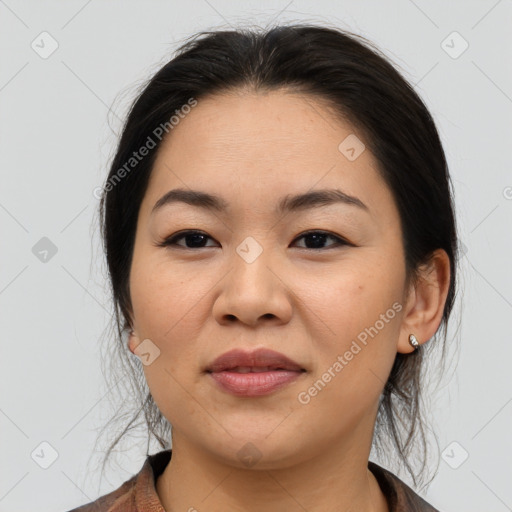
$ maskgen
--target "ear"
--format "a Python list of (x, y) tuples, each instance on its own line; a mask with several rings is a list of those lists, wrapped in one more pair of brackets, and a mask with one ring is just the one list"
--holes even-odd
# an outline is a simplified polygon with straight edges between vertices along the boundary
[(414, 334), (420, 344), (424, 343), (434, 336), (441, 322), (450, 284), (450, 262), (449, 257), (444, 249), (436, 249), (428, 263), (420, 267), (419, 276), (416, 283), (411, 283), (401, 327), (400, 334), (396, 350), (401, 353), (412, 353), (414, 349), (409, 342), (409, 335)]
[(136, 348), (140, 343), (140, 342), (137, 336), (134, 331), (135, 330), (131, 330), (129, 333), (128, 340), (128, 347), (131, 352), (135, 354), (135, 352), (134, 352)]

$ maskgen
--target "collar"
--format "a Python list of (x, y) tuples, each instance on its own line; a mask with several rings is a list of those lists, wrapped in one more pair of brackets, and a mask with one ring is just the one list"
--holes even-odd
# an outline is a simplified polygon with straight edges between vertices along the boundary
[[(147, 457), (140, 471), (110, 495), (100, 498), (108, 507), (107, 512), (165, 512), (156, 491), (156, 480), (164, 471), (172, 456), (172, 450), (168, 449), (156, 453)], [(440, 512), (424, 500), (400, 479), (388, 470), (369, 460), (368, 468), (375, 476), (388, 503), (389, 512)], [(81, 509), (80, 512), (87, 512), (98, 509)], [(112, 497), (107, 501), (108, 496)]]

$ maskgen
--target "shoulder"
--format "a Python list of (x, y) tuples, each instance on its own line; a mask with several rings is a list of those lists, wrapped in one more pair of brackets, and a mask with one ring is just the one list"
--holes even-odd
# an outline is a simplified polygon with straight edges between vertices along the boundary
[(376, 478), (387, 500), (391, 512), (441, 512), (428, 503), (400, 479), (388, 470), (369, 460), (368, 467)]
[(155, 482), (157, 477), (163, 472), (171, 457), (171, 450), (165, 450), (152, 455), (148, 455), (140, 471), (113, 491), (100, 497), (96, 500), (68, 511), (66, 512), (136, 512), (150, 509), (153, 510), (161, 510), (155, 488)]
[(122, 506), (122, 510), (126, 510), (128, 512), (134, 509), (134, 493), (135, 485), (138, 474), (124, 482), (118, 489), (100, 497), (94, 501), (83, 505), (73, 509), (67, 512), (110, 512), (119, 508), (117, 506)]

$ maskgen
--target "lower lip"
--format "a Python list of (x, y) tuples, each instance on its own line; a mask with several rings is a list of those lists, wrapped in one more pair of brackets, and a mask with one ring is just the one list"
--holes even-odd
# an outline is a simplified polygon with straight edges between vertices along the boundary
[(283, 387), (297, 379), (305, 372), (282, 370), (272, 371), (241, 373), (229, 371), (215, 372), (209, 373), (215, 382), (226, 392), (239, 396), (260, 396), (269, 394)]

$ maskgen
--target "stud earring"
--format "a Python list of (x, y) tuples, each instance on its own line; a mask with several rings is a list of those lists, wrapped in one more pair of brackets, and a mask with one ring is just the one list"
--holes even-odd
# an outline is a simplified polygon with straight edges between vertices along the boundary
[(415, 351), (419, 350), (420, 345), (417, 339), (414, 334), (410, 334), (409, 338), (409, 342), (411, 346), (415, 349)]

